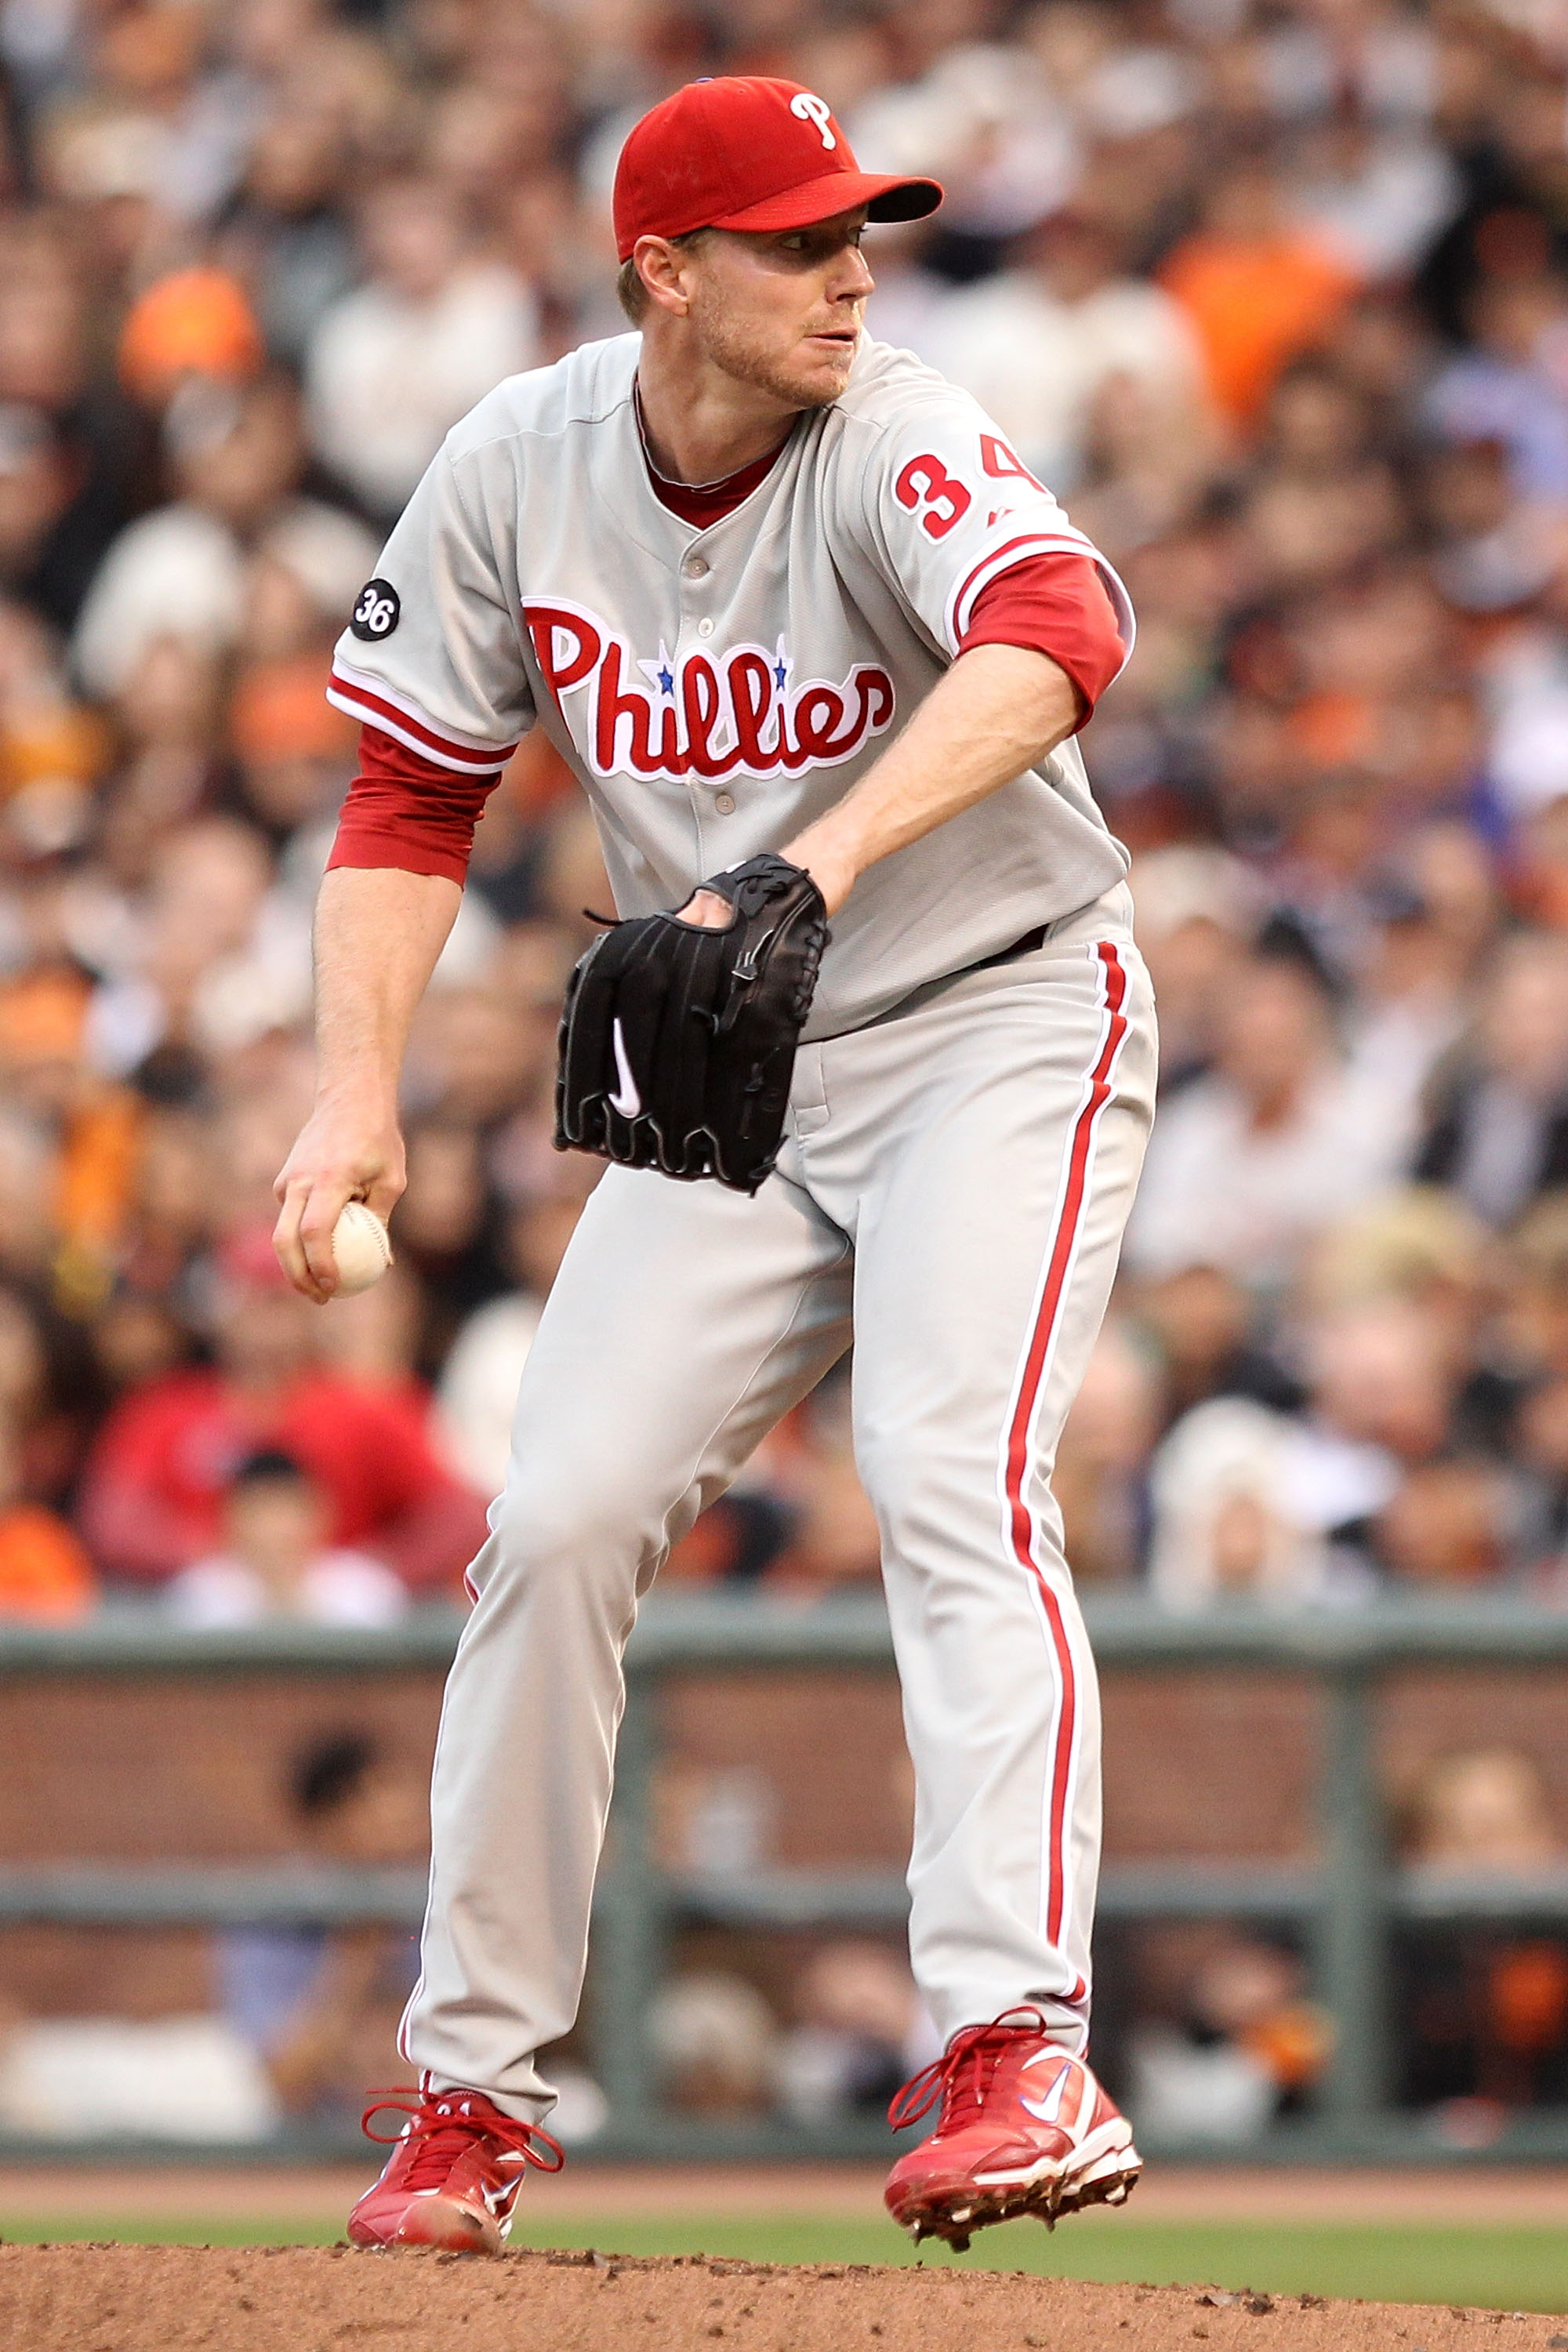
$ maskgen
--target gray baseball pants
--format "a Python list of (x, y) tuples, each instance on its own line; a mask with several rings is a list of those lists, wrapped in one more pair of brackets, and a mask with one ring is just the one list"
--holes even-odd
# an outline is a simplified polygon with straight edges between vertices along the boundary
[(668, 1553), (772, 1427), (855, 1339), (853, 1425), (858, 1469), (881, 1526), (886, 1586), (916, 1785), (910, 1946), (914, 1974), (942, 2036), (1027, 2001), (1075, 2053), (1084, 2048), (1100, 1830), (1097, 1686), (1048, 1482), (1058, 1439), (1100, 1324), (1151, 1121), (1156, 1066), (1152, 996), (1120, 887), (1020, 958), (934, 984), (872, 1026), (800, 1049), (790, 1134), (776, 1171), (755, 1198), (611, 1167), (590, 1199), (551, 1295), (521, 1381), (510, 1469), (470, 1579), (478, 1594), (447, 1685), (433, 1782), (432, 1873), (420, 1978), (405, 2017), (401, 2047), (436, 2087), (477, 2087), (517, 2116), (542, 2122), (553, 2102), (534, 2054), (569, 2031), (577, 2013), (624, 1689), (621, 1657), (642, 1594)]

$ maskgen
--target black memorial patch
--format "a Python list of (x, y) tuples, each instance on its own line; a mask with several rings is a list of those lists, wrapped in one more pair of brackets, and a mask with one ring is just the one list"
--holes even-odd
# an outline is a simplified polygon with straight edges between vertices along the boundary
[(363, 641), (378, 642), (389, 636), (397, 627), (401, 614), (400, 599), (395, 589), (386, 580), (373, 578), (364, 586), (356, 601), (349, 625), (352, 634)]

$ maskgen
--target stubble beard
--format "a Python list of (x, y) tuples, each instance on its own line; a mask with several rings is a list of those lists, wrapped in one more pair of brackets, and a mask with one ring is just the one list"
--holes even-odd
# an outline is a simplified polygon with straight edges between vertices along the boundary
[(760, 341), (714, 294), (699, 299), (691, 314), (700, 334), (704, 354), (735, 381), (764, 393), (795, 411), (815, 410), (834, 404), (847, 388), (850, 365), (830, 373), (820, 361), (809, 375), (795, 371), (770, 355)]

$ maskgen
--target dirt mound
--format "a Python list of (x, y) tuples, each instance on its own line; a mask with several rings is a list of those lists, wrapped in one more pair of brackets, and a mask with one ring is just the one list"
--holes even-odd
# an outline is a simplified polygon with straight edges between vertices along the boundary
[(14, 2352), (709, 2352), (711, 2344), (753, 2352), (1019, 2352), (1031, 2346), (1066, 2352), (1187, 2352), (1195, 2340), (1219, 2352), (1474, 2352), (1489, 2341), (1504, 2352), (1542, 2352), (1568, 2344), (1563, 2319), (1164, 2288), (1100, 2285), (1007, 2274), (899, 2269), (765, 2266), (702, 2257), (646, 2260), (595, 2253), (520, 2252), (494, 2262), (416, 2252), (57, 2245), (0, 2247), (0, 2345)]

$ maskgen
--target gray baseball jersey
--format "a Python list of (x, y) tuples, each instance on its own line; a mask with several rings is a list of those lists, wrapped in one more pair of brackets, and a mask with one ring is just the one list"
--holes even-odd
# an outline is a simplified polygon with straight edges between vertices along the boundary
[[(493, 774), (535, 720), (546, 727), (590, 796), (618, 910), (630, 916), (679, 904), (703, 877), (784, 842), (843, 797), (950, 666), (981, 591), (1010, 566), (1053, 549), (1096, 557), (1131, 646), (1131, 612), (1120, 582), (972, 401), (908, 353), (863, 342), (845, 396), (799, 420), (778, 463), (735, 511), (700, 530), (662, 506), (649, 480), (632, 394), (641, 338), (632, 334), (583, 347), (551, 368), (507, 380), (453, 430), (405, 511), (336, 652), (331, 694), (340, 707), (459, 773)], [(1094, 803), (1076, 742), (1068, 741), (1034, 770), (868, 872), (837, 917), (806, 1037), (836, 1034), (1102, 896), (1128, 866)]]

